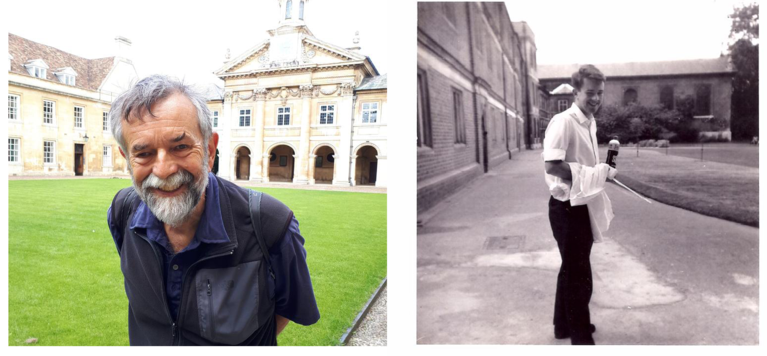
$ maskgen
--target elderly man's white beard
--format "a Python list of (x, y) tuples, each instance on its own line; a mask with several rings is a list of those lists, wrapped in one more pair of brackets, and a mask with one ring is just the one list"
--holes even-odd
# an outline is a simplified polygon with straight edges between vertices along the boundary
[[(164, 223), (174, 227), (181, 225), (190, 215), (199, 202), (206, 189), (208, 182), (208, 168), (207, 159), (203, 163), (203, 169), (199, 177), (195, 180), (193, 175), (188, 171), (181, 169), (176, 173), (170, 176), (166, 179), (162, 179), (152, 174), (146, 177), (140, 187), (132, 176), (132, 179), (135, 190), (156, 218)], [(162, 187), (171, 188), (177, 188), (186, 184), (186, 191), (182, 194), (174, 197), (164, 198), (152, 193), (151, 188), (158, 188)]]

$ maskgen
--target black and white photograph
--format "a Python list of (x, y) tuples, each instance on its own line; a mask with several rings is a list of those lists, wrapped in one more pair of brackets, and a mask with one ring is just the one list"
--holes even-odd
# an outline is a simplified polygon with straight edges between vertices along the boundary
[(759, 235), (758, 2), (709, 0), (649, 2), (588, 1), (418, 2), (417, 35), (417, 344), (567, 345), (759, 345)]

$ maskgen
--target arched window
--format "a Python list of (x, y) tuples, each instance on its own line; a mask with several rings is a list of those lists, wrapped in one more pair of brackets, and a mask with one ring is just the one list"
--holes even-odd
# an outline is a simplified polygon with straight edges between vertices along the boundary
[(304, 1), (302, 0), (300, 1), (299, 12), (299, 19), (302, 20), (304, 19)]
[(628, 89), (624, 92), (623, 101), (623, 105), (627, 105), (631, 103), (636, 103), (638, 95), (636, 90), (634, 89)]
[(287, 0), (286, 5), (285, 19), (291, 19), (292, 7), (292, 0)]
[(669, 86), (665, 86), (661, 88), (660, 95), (660, 102), (663, 107), (670, 110), (674, 108), (674, 92), (673, 87)]

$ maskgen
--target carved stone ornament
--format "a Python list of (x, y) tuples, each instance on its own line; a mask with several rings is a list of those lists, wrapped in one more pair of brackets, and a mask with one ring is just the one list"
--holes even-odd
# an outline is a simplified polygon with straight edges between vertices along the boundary
[(313, 85), (309, 84), (303, 84), (305, 85), (300, 85), (299, 88), (301, 95), (302, 99), (303, 98), (311, 97), (312, 95), (313, 89)]
[(263, 66), (268, 66), (269, 62), (269, 56), (268, 52), (258, 57), (258, 62)]
[(232, 92), (230, 91), (226, 91), (224, 95), (225, 102), (226, 101), (231, 101), (232, 97)]
[(265, 100), (268, 92), (266, 88), (255, 88), (253, 91), (255, 96), (255, 100)]
[(339, 95), (342, 96), (348, 96), (353, 95), (353, 91), (355, 87), (354, 83), (350, 82), (340, 83), (340, 90), (341, 88)]
[(304, 62), (309, 62), (314, 56), (315, 58), (316, 53), (315, 51), (306, 47), (303, 48), (302, 58)]
[[(252, 91), (244, 91), (246, 92), (242, 92), (238, 93), (238, 100), (242, 100), (244, 101), (252, 99), (254, 95), (254, 92)], [(247, 94), (244, 97), (243, 93)], [(247, 95), (248, 94), (250, 95)]]
[(324, 95), (331, 95), (337, 92), (340, 87), (341, 86), (335, 86), (332, 90), (324, 89), (320, 89), (320, 93), (321, 93)]

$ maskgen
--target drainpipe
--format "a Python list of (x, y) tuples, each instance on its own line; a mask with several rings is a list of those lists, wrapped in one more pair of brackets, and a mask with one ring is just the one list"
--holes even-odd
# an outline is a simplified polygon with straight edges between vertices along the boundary
[(477, 110), (477, 92), (476, 87), (475, 66), (473, 44), (473, 36), (471, 16), (470, 7), (473, 3), (467, 2), (465, 4), (467, 17), (469, 40), (469, 46), (470, 62), (473, 86), (472, 97), (475, 128), (475, 158), (477, 163), (481, 163), (480, 158), (479, 120)]
[[(354, 166), (356, 166), (356, 160), (352, 160), (351, 156), (353, 155), (354, 141), (354, 136), (353, 138), (354, 133), (355, 109), (356, 107), (357, 95), (353, 95), (352, 100), (352, 111), (351, 115), (350, 136), (350, 148), (349, 152), (350, 156), (349, 167), (350, 165), (349, 176), (348, 178), (350, 183), (354, 180), (352, 179), (356, 173), (356, 167), (353, 166), (352, 165), (352, 161), (355, 162)], [(355, 186), (357, 182), (355, 180)]]

